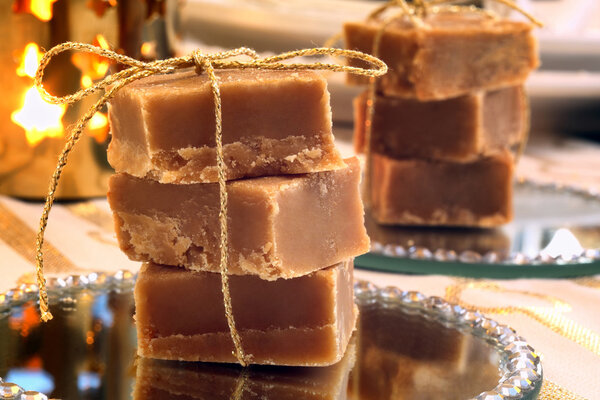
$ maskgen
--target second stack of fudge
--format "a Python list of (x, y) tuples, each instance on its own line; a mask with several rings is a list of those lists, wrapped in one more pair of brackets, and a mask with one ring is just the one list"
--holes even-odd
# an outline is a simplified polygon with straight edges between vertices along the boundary
[[(355, 148), (358, 153), (368, 149), (369, 176), (366, 197), (374, 219), (381, 224), (471, 226), (491, 227), (506, 223), (512, 219), (512, 186), (515, 152), (524, 141), (528, 130), (529, 112), (524, 83), (528, 75), (539, 63), (531, 24), (497, 18), (467, 9), (446, 11), (442, 10), (422, 16), (422, 25), (415, 25), (409, 18), (399, 18), (385, 28), (377, 54), (389, 67), (388, 74), (378, 79), (374, 101), (369, 144), (365, 144), (367, 115), (368, 91), (355, 99)], [(382, 21), (377, 18), (369, 21), (348, 23), (344, 26), (346, 46), (351, 49), (372, 53), (375, 36), (382, 28)], [(348, 76), (348, 82), (355, 84), (367, 83), (363, 77)]]
[[(222, 101), (222, 133), (228, 196), (229, 280), (233, 314), (243, 348), (252, 363), (307, 366), (329, 365), (341, 360), (358, 317), (353, 298), (353, 258), (369, 250), (369, 240), (364, 227), (363, 209), (359, 189), (360, 172), (357, 158), (342, 160), (334, 145), (328, 92), (325, 79), (315, 72), (289, 72), (245, 70), (217, 71)], [(108, 159), (117, 172), (110, 180), (108, 198), (114, 214), (119, 247), (132, 259), (145, 262), (139, 274), (135, 291), (138, 354), (144, 357), (190, 361), (236, 362), (232, 338), (226, 320), (220, 273), (219, 193), (215, 145), (215, 112), (210, 83), (205, 74), (188, 71), (145, 78), (122, 89), (109, 104), (112, 138)]]

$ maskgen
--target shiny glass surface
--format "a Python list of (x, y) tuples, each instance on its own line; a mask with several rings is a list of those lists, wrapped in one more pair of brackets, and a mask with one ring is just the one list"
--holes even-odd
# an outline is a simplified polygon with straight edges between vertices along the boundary
[(600, 194), (591, 192), (552, 185), (540, 185), (526, 182), (516, 184), (514, 190), (514, 222), (496, 229), (428, 228), (380, 226), (367, 215), (367, 229), (372, 240), (371, 253), (357, 258), (355, 264), (359, 267), (392, 271), (486, 277), (524, 277), (573, 276), (600, 273)]
[[(357, 297), (360, 308), (359, 324), (343, 360), (334, 366), (321, 368), (251, 367), (245, 370), (233, 365), (158, 361), (135, 358), (136, 344), (132, 287), (117, 288), (68, 288), (51, 291), (51, 309), (55, 319), (41, 325), (35, 302), (29, 301), (12, 307), (0, 316), (0, 377), (6, 382), (12, 382), (28, 390), (40, 391), (53, 398), (70, 399), (248, 399), (252, 398), (271, 399), (469, 399), (497, 386), (502, 375), (511, 372), (509, 354), (499, 349), (498, 342), (519, 340), (509, 328), (503, 328), (508, 336), (496, 336), (493, 340), (480, 333), (490, 329), (498, 330), (500, 326), (475, 314), (459, 310), (458, 316), (449, 318), (451, 309), (441, 299), (429, 298), (415, 292), (383, 291), (375, 297), (359, 287)], [(522, 399), (533, 399), (537, 391), (533, 387)]]

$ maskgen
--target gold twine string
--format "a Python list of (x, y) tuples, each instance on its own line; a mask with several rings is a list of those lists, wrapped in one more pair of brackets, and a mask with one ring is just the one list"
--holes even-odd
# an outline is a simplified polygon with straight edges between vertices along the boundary
[[(228, 272), (227, 193), (224, 170), (225, 166), (222, 145), (222, 126), (221, 99), (218, 80), (215, 69), (252, 69), (290, 71), (311, 70), (324, 70), (350, 73), (370, 77), (384, 75), (387, 71), (387, 66), (380, 60), (373, 56), (356, 51), (332, 48), (313, 48), (293, 51), (260, 59), (254, 50), (242, 48), (207, 55), (197, 51), (185, 56), (150, 62), (142, 62), (107, 49), (81, 43), (67, 42), (54, 47), (44, 54), (36, 72), (35, 83), (41, 95), (46, 101), (56, 104), (72, 104), (97, 91), (105, 90), (104, 94), (83, 116), (74, 127), (59, 157), (57, 166), (52, 176), (40, 221), (36, 245), (36, 269), (39, 292), (41, 318), (44, 322), (53, 318), (48, 308), (48, 300), (43, 269), (43, 250), (44, 236), (50, 211), (54, 202), (56, 190), (62, 172), (67, 163), (69, 154), (79, 139), (87, 123), (120, 89), (128, 84), (145, 77), (191, 67), (195, 67), (199, 73), (206, 72), (211, 84), (215, 110), (215, 134), (220, 202), (219, 220), (221, 229), (220, 242), (220, 269), (225, 309), (228, 325), (235, 349), (234, 354), (241, 365), (246, 366), (250, 360), (244, 353), (239, 333), (236, 328), (233, 316), (229, 287)], [(54, 56), (70, 50), (92, 53), (130, 67), (104, 79), (92, 86), (67, 96), (57, 97), (48, 93), (43, 86), (43, 78), (45, 69)], [(323, 62), (301, 63), (288, 63), (284, 61), (307, 56), (335, 56), (358, 59), (367, 63), (371, 68), (362, 68)], [(251, 59), (247, 61), (228, 60), (238, 56), (246, 56)]]
[[(365, 199), (369, 199), (369, 206), (372, 206), (372, 181), (371, 177), (372, 167), (371, 146), (371, 142), (374, 114), (375, 116), (376, 89), (377, 87), (376, 76), (369, 77), (369, 83), (367, 95), (367, 106), (365, 120), (365, 131), (364, 152), (366, 156), (365, 169)], [(373, 56), (378, 57), (381, 41), (388, 25), (395, 21), (399, 16), (403, 15), (404, 10), (402, 13), (387, 18), (382, 24), (380, 29), (378, 29), (374, 37), (372, 53)], [(399, 0), (401, 4), (405, 2), (403, 0)]]
[(247, 368), (243, 368), (236, 380), (236, 384), (233, 392), (231, 396), (231, 400), (241, 400), (243, 397), (247, 380), (248, 380), (249, 374), (249, 369)]
[(374, 9), (367, 17), (367, 21), (371, 21), (376, 19), (382, 14), (389, 9), (393, 7), (398, 7), (403, 11), (395, 18), (399, 18), (403, 16), (408, 16), (411, 20), (416, 26), (420, 25), (421, 21), (415, 14), (415, 6), (410, 7), (405, 0), (391, 0)]
[(577, 394), (570, 391), (554, 382), (545, 378), (539, 395), (538, 400), (587, 400), (587, 399)]
[(579, 285), (589, 287), (589, 288), (600, 289), (600, 277), (582, 277), (578, 278), (572, 279), (573, 282)]
[[(474, 11), (481, 12), (487, 15), (496, 16), (496, 14), (488, 10), (480, 9), (474, 7), (470, 5), (464, 5), (456, 4), (470, 1), (468, 0), (416, 0), (413, 4), (409, 5), (405, 0), (390, 0), (373, 10), (367, 17), (368, 21), (374, 20), (390, 8), (397, 7), (402, 10), (401, 16), (407, 16), (417, 27), (425, 22), (421, 19), (430, 12), (437, 13), (441, 11), (461, 12), (468, 11)], [(511, 0), (491, 0), (504, 5), (520, 13), (528, 19), (534, 24), (539, 27), (543, 27), (543, 23), (515, 3)], [(438, 6), (448, 6), (448, 8), (444, 7), (435, 7)]]
[[(510, 0), (491, 0), (504, 5), (520, 13), (528, 19), (534, 24), (539, 27), (543, 27), (543, 23), (534, 16), (519, 6), (514, 2)], [(480, 10), (485, 12), (489, 15), (494, 15), (496, 14), (488, 10), (477, 9), (477, 8), (469, 5), (465, 6), (458, 5), (455, 3), (467, 2), (471, 0), (431, 0), (426, 2), (429, 6), (446, 5), (452, 5), (456, 6), (460, 8), (474, 10)]]
[(531, 128), (531, 111), (529, 101), (527, 94), (526, 89), (524, 85), (522, 85), (521, 97), (524, 103), (525, 121), (523, 126), (524, 130), (521, 137), (515, 150), (510, 149), (511, 153), (514, 153), (514, 163), (516, 166), (521, 159), (525, 152), (526, 146), (529, 141), (529, 137)]

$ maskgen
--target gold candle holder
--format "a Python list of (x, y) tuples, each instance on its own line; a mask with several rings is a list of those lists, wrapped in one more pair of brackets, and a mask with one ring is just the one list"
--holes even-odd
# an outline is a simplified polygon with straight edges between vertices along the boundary
[[(92, 96), (80, 104), (68, 109), (64, 106), (46, 104), (36, 92), (33, 77), (43, 50), (66, 41), (93, 43), (99, 46), (123, 49), (127, 55), (139, 58), (142, 42), (142, 28), (149, 11), (150, 3), (140, 1), (112, 0), (43, 0), (36, 2), (25, 0), (0, 2), (0, 36), (6, 39), (0, 42), (0, 53), (5, 61), (0, 65), (0, 86), (3, 90), (0, 99), (0, 194), (32, 199), (41, 199), (46, 196), (50, 179), (70, 130), (81, 110), (88, 109), (99, 97)], [(72, 153), (57, 191), (57, 198), (73, 199), (106, 195), (108, 177), (113, 173), (106, 159), (106, 149), (108, 142), (108, 121), (105, 110), (95, 115), (79, 145)], [(65, 55), (54, 60), (48, 71), (44, 82), (49, 91), (57, 95), (71, 94), (82, 87), (91, 86), (95, 80), (103, 78), (112, 67), (109, 61), (93, 55)]]

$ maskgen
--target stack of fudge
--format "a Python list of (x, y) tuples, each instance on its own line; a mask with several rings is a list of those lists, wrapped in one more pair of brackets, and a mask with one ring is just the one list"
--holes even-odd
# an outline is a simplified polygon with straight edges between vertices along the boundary
[[(312, 366), (331, 365), (342, 359), (358, 314), (353, 299), (353, 258), (369, 249), (359, 188), (360, 170), (357, 158), (342, 160), (333, 142), (329, 96), (325, 79), (317, 73), (250, 70), (217, 70), (222, 102), (222, 133), (228, 196), (229, 280), (233, 314), (244, 352), (253, 364)], [(138, 354), (142, 357), (188, 361), (235, 362), (234, 346), (226, 320), (220, 273), (219, 191), (216, 166), (214, 105), (209, 79), (190, 70), (142, 79), (120, 90), (110, 103), (111, 140), (108, 157), (117, 174), (110, 179), (108, 198), (113, 211), (120, 248), (132, 259), (144, 262), (137, 279), (135, 293)]]
[[(515, 152), (526, 138), (529, 122), (528, 104), (523, 84), (529, 74), (539, 63), (531, 24), (495, 18), (473, 11), (453, 12), (441, 11), (423, 16), (423, 26), (416, 26), (406, 18), (399, 18), (385, 28), (377, 54), (389, 67), (389, 72), (377, 81), (369, 143), (365, 143), (367, 114), (368, 91), (355, 99), (355, 147), (358, 153), (368, 151), (369, 176), (366, 197), (374, 219), (381, 224), (470, 226), (492, 227), (512, 220), (512, 186)], [(375, 36), (382, 27), (381, 20), (346, 23), (344, 29), (347, 48), (372, 53)], [(348, 76), (348, 82), (363, 85), (368, 80), (359, 76)]]

